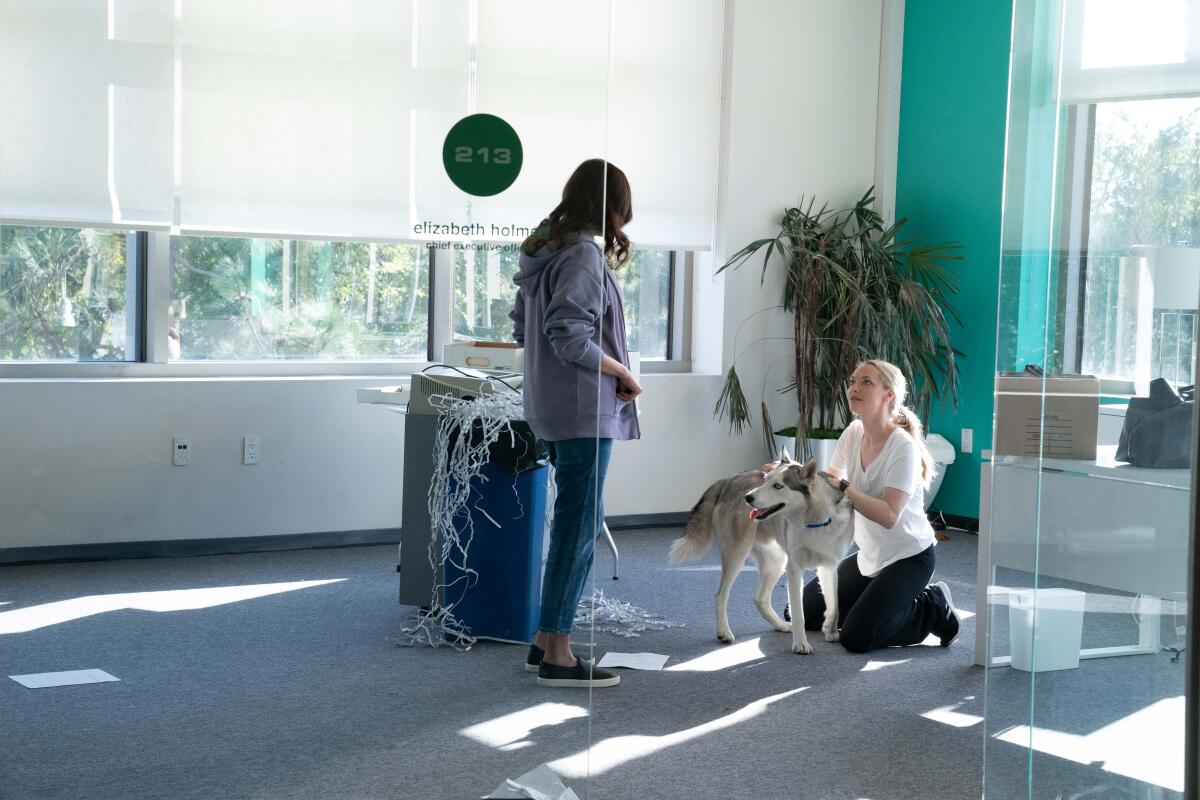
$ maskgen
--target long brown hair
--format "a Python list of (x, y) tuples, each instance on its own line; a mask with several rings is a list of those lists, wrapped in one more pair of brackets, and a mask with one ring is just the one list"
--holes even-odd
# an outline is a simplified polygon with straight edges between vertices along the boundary
[(560, 243), (566, 241), (567, 234), (588, 231), (603, 231), (605, 255), (615, 270), (625, 265), (631, 255), (631, 243), (621, 229), (632, 220), (631, 190), (627, 177), (618, 167), (601, 159), (590, 159), (580, 164), (568, 179), (563, 191), (562, 202), (552, 210), (543, 224), (549, 241)]

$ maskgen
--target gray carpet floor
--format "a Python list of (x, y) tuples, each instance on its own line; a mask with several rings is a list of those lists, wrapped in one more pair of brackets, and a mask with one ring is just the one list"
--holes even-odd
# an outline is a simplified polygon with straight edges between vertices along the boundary
[[(595, 584), (609, 594), (686, 625), (633, 638), (596, 633), (593, 650), (668, 654), (668, 667), (735, 652), (745, 660), (711, 671), (624, 672), (621, 686), (598, 691), (544, 689), (521, 669), (525, 648), (485, 642), (466, 652), (395, 647), (386, 640), (400, 628), (394, 547), (369, 547), (0, 568), (0, 640), (0, 676), (99, 667), (121, 682), (32, 690), (0, 677), (0, 797), (23, 800), (101, 798), (474, 798), (544, 762), (557, 762), (580, 798), (969, 798), (981, 796), (984, 736), (1029, 721), (1029, 675), (1006, 669), (989, 671), (990, 719), (984, 716), (985, 670), (972, 665), (974, 620), (966, 620), (961, 639), (948, 649), (928, 645), (857, 656), (815, 637), (813, 656), (792, 656), (789, 636), (771, 631), (750, 602), (756, 575), (743, 573), (734, 588), (729, 612), (738, 651), (716, 643), (711, 600), (718, 576), (714, 554), (680, 568), (667, 568), (666, 550), (677, 528), (620, 532), (622, 580), (612, 583), (608, 555), (600, 555)], [(80, 615), (81, 601), (66, 606), (62, 618), (21, 625), (34, 607), (85, 597), (324, 580), (337, 581), (213, 605), (209, 597), (185, 597), (187, 609), (163, 604), (163, 595), (88, 601), (92, 607), (139, 606)], [(1085, 671), (1109, 689), (1130, 679), (1128, 658), (1061, 674), (1053, 727), (1095, 730), (1095, 720), (1076, 707), (1097, 689)], [(959, 608), (974, 611), (976, 536), (957, 532), (938, 550), (938, 575), (949, 582)], [(1135, 792), (1140, 784), (1091, 766), (1053, 757), (1050, 783), (1103, 788), (1089, 797), (1169, 797)], [(1025, 747), (988, 742), (989, 779), (1016, 789), (987, 796), (1024, 797)], [(1146, 704), (1144, 693), (1128, 693), (1098, 713), (1110, 721)], [(1172, 683), (1174, 666), (1156, 662), (1159, 689)]]

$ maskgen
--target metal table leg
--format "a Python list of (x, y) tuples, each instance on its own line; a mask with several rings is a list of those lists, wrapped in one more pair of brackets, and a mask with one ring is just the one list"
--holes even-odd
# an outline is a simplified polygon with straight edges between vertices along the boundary
[(613, 566), (613, 581), (619, 580), (619, 552), (607, 523), (603, 523), (603, 533), (608, 546), (612, 553), (614, 561)]

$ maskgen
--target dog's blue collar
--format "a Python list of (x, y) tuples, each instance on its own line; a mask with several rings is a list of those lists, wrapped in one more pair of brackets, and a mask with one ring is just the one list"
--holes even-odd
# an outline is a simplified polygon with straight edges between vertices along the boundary
[(832, 521), (832, 516), (824, 521), (819, 523), (810, 523), (806, 524), (805, 528), (816, 528), (825, 527), (830, 525)]

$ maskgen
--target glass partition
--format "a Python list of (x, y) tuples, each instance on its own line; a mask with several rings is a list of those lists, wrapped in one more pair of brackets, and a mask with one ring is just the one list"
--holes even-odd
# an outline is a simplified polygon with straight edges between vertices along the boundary
[(1194, 211), (1200, 168), (1200, 2), (1125, 4), (1078, 0), (1017, 0), (1014, 7), (997, 348), (994, 447), (983, 477), (976, 657), (986, 672), (985, 797), (1183, 797), (1187, 612), (1190, 573), (1193, 448), (1190, 388), (1195, 373), (1196, 310), (1200, 302), (1200, 221)]
[[(427, 573), (427, 547), (401, 543), (401, 602), (432, 608), (430, 630), (450, 645), (433, 648), (419, 642), (397, 651), (398, 674), (437, 675), (438, 714), (427, 717), (426, 741), (454, 740), (453, 744), (414, 751), (420, 783), (407, 787), (414, 796), (482, 796), (513, 779), (555, 798), (552, 786), (567, 785), (580, 797), (589, 795), (588, 753), (594, 711), (584, 669), (569, 669), (592, 657), (590, 625), (574, 623), (590, 591), (589, 571), (604, 515), (595, 499), (604, 448), (598, 423), (617, 400), (614, 380), (601, 374), (601, 353), (617, 354), (601, 335), (606, 307), (603, 243), (608, 99), (610, 3), (415, 2), (412, 23), (412, 54), (421, 102), (396, 110), (408, 148), (411, 181), (394, 188), (408, 200), (410, 234), (431, 253), (433, 307), (448, 320), (431, 342), (431, 367), (413, 378), (413, 399), (406, 422), (406, 472), (433, 459), (432, 481), (405, 476), (405, 524), (428, 543), (430, 526), (445, 558), (433, 566), (436, 597), (424, 603), (406, 593), (405, 581)], [(411, 413), (423, 390), (438, 404), (458, 397), (429, 418)], [(522, 347), (523, 360), (505, 360), (513, 344)], [(446, 769), (445, 751), (459, 754), (454, 769)], [(599, 168), (576, 172), (589, 159)]]
[[(657, 361), (684, 355), (683, 254), (713, 246), (726, 8), (722, 0), (341, 0), (251, 4), (229, 1), (0, 3), (0, 72), (6, 75), (0, 136), (0, 359), (62, 381), (59, 398), (113, 391), (123, 398), (86, 431), (85, 451), (105, 454), (99, 473), (78, 459), (54, 471), (35, 466), (21, 480), (59, 490), (30, 496), (10, 540), (38, 549), (49, 530), (89, 553), (155, 555), (165, 539), (171, 553), (287, 547), (388, 542), (399, 521), (400, 546), (371, 549), (361, 573), (344, 573), (338, 554), (322, 549), (267, 558), (289, 589), (313, 573), (330, 594), (297, 628), (318, 638), (334, 628), (362, 649), (336, 653), (332, 636), (306, 648), (321, 664), (301, 680), (265, 634), (251, 650), (246, 626), (213, 614), (214, 628), (234, 642), (219, 668), (239, 679), (204, 725), (161, 735), (183, 749), (228, 750), (230, 729), (256, 738), (226, 764), (230, 782), (271, 781), (257, 767), (261, 747), (291, 782), (281, 793), (476, 798), (549, 764), (529, 782), (537, 796), (554, 796), (552, 775), (583, 797), (604, 795), (591, 781), (654, 749), (603, 760), (612, 746), (593, 747), (595, 718), (612, 713), (608, 739), (623, 738), (622, 697), (594, 673), (562, 673), (627, 643), (618, 634), (592, 635), (619, 558), (603, 500), (607, 460), (639, 436), (639, 353)], [(281, 702), (322, 723), (319, 754), (308, 739), (277, 747), (277, 721), (238, 669), (280, 685)], [(138, 772), (146, 754), (128, 745), (88, 768), (49, 770), (31, 780), (87, 785)], [(173, 507), (203, 510), (153, 521), (153, 487), (169, 473)], [(98, 473), (114, 513), (95, 513), (88, 492), (64, 492), (62, 486), (94, 485)], [(167, 656), (141, 666), (154, 675), (173, 669)], [(348, 762), (329, 791), (328, 763)], [(117, 729), (130, 709), (103, 708)], [(179, 794), (170, 784), (143, 787), (149, 794)], [(54, 719), (31, 713), (50, 733)], [(171, 769), (150, 780), (180, 780)]]

